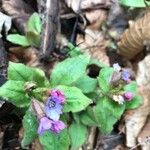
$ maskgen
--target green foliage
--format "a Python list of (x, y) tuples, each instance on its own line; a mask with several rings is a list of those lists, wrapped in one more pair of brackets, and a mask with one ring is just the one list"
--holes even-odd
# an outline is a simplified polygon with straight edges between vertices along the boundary
[(39, 137), (40, 142), (42, 145), (44, 149), (45, 150), (69, 150), (70, 140), (69, 135), (67, 129), (64, 129), (61, 133), (57, 134), (50, 132), (47, 131), (47, 132), (40, 136)]
[(53, 70), (50, 78), (50, 83), (51, 81), (52, 86), (61, 85), (70, 85), (77, 81), (79, 78), (85, 74), (86, 68), (88, 64), (90, 59), (88, 58), (90, 57), (83, 55), (81, 55), (76, 57), (70, 58), (69, 58), (58, 64), (57, 64)]
[(97, 85), (97, 80), (89, 77), (90, 76), (84, 75), (78, 79), (74, 84), (74, 86), (75, 86), (82, 90), (83, 93), (88, 93), (92, 92), (96, 89)]
[(124, 91), (128, 92), (129, 91), (133, 93), (136, 93), (137, 89), (137, 85), (135, 81), (132, 81), (131, 83), (124, 86)]
[(26, 35), (22, 36), (24, 35), (14, 34), (10, 34), (7, 36), (7, 40), (15, 44), (22, 45), (20, 46), (26, 47), (31, 46), (35, 47), (39, 47), (40, 46), (41, 36), (40, 36), (42, 25), (39, 15), (37, 13), (33, 13), (29, 19), (27, 23), (27, 30)]
[(87, 134), (87, 127), (82, 124), (74, 122), (73, 122), (69, 128), (69, 132), (71, 139), (71, 150), (77, 150), (83, 145), (86, 140)]
[(8, 41), (13, 43), (16, 44), (20, 45), (24, 47), (30, 46), (30, 44), (26, 37), (22, 35), (16, 34), (9, 34), (7, 37), (7, 39)]
[(112, 131), (113, 127), (113, 126), (121, 116), (123, 113), (125, 109), (125, 104), (121, 105), (118, 105), (118, 104), (107, 97), (104, 97), (100, 99), (97, 104), (95, 108), (95, 113), (96, 119), (98, 122), (100, 129), (103, 134), (108, 134)]
[(8, 79), (11, 80), (22, 81), (26, 82), (29, 81), (33, 81), (39, 86), (46, 86), (46, 85), (48, 81), (46, 81), (46, 78), (44, 72), (41, 70), (36, 68), (32, 68), (24, 65), (20, 63), (17, 63), (9, 62), (8, 73)]
[(142, 97), (140, 96), (136, 96), (130, 101), (126, 102), (126, 109), (134, 109), (138, 107), (142, 104)]
[(0, 96), (5, 98), (6, 99), (10, 102), (19, 107), (24, 107), (29, 106), (30, 99), (29, 98), (26, 94), (24, 88), (24, 82), (22, 81), (18, 81), (8, 80), (4, 85), (0, 87)]
[[(147, 0), (120, 0), (120, 4), (125, 6), (136, 7), (143, 7), (150, 6), (150, 2)], [(144, 3), (144, 1), (145, 1), (145, 2)]]
[(81, 90), (75, 87), (61, 86), (56, 87), (60, 90), (62, 90), (64, 92), (66, 99), (66, 101), (64, 107), (64, 112), (78, 112), (84, 109), (91, 103), (93, 102), (87, 97), (83, 94)]
[(32, 115), (34, 114), (30, 111), (27, 111), (23, 119), (23, 120), (24, 136), (22, 141), (21, 144), (23, 148), (24, 148), (32, 142), (37, 136), (38, 123), (35, 115)]
[(79, 47), (75, 47), (72, 43), (69, 43), (67, 46), (67, 50), (70, 57), (75, 57), (81, 55), (82, 53)]
[(101, 90), (105, 93), (109, 92), (110, 88), (110, 82), (112, 78), (112, 75), (114, 71), (114, 69), (109, 67), (105, 67), (101, 69), (100, 72), (98, 79), (99, 86)]
[(98, 123), (95, 112), (95, 107), (90, 107), (90, 106), (85, 110), (87, 111), (84, 111), (81, 115), (81, 122), (86, 125), (89, 126), (98, 126)]
[[(93, 126), (98, 127), (103, 134), (109, 134), (113, 129), (114, 124), (119, 120), (125, 109), (133, 109), (138, 107), (142, 102), (141, 97), (137, 95), (137, 86), (135, 82), (128, 83), (122, 79), (120, 75), (122, 72), (115, 71), (116, 75), (118, 75), (116, 80), (117, 84), (112, 84), (112, 78), (114, 74), (114, 68), (108, 67), (97, 61), (92, 59), (86, 55), (80, 55), (76, 54), (75, 57), (69, 58), (57, 64), (54, 68), (51, 74), (50, 79), (50, 84), (42, 70), (29, 67), (19, 63), (14, 63), (10, 62), (8, 68), (8, 81), (4, 85), (0, 87), (0, 95), (10, 102), (19, 107), (24, 107), (29, 109), (26, 113), (23, 120), (23, 125), (25, 130), (23, 139), (22, 143), (22, 147), (25, 147), (32, 142), (37, 135), (37, 129), (39, 125), (38, 120), (40, 114), (35, 111), (35, 117), (32, 111), (35, 109), (30, 108), (30, 100), (34, 98), (39, 101), (36, 106), (40, 105), (37, 110), (41, 109), (42, 115), (46, 109), (43, 109), (45, 101), (46, 101), (49, 95), (49, 91), (53, 89), (58, 89), (63, 92), (66, 98), (64, 104), (62, 104), (63, 108), (63, 114), (61, 114), (61, 120), (65, 120), (66, 127), (68, 125), (69, 131), (67, 128), (63, 130), (59, 133), (54, 133), (50, 130), (39, 136), (38, 134), (40, 142), (45, 150), (66, 150), (70, 149), (75, 150), (82, 146), (84, 143), (88, 134), (87, 129), (88, 126)], [(88, 76), (87, 71), (90, 64), (94, 65), (91, 67), (99, 67), (100, 71), (97, 78), (92, 78)], [(40, 32), (40, 26), (36, 25), (38, 24), (33, 18), (38, 16), (34, 15), (28, 24), (29, 31), (32, 30), (36, 33)], [(131, 92), (134, 97), (131, 101), (128, 101), (127, 98), (124, 98), (126, 92)]]
[(41, 33), (42, 23), (40, 18), (38, 14), (37, 13), (33, 13), (33, 16), (32, 14), (27, 23), (27, 31), (33, 32), (36, 33)]

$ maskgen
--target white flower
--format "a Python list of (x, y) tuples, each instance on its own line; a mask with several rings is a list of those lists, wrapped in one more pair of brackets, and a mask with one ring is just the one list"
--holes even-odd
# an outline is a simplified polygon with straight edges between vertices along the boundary
[(116, 64), (113, 64), (113, 67), (115, 71), (120, 71), (121, 69), (120, 65), (118, 63), (114, 63)]

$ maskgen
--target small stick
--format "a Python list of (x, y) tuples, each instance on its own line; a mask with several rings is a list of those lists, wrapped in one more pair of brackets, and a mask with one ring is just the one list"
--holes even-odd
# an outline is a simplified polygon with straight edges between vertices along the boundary
[(42, 24), (43, 22), (42, 29), (42, 40), (40, 48), (40, 52), (43, 60), (48, 61), (49, 58), (53, 51), (55, 47), (56, 40), (56, 36), (58, 28), (59, 18), (59, 5), (58, 0), (42, 0), (38, 2), (39, 4), (39, 11), (42, 17)]

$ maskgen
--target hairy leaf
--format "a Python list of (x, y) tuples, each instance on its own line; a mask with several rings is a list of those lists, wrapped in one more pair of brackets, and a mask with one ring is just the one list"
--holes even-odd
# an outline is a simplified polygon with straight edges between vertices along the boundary
[(25, 65), (20, 63), (15, 63), (11, 62), (9, 63), (8, 72), (8, 76), (9, 80), (14, 80), (27, 82), (28, 81), (32, 81), (36, 82), (38, 86), (43, 86), (47, 83), (44, 82), (46, 82), (46, 78), (44, 73), (43, 71), (39, 69), (33, 68), (26, 66)]
[(42, 25), (40, 17), (38, 13), (33, 13), (29, 19), (27, 25), (27, 31), (35, 32), (36, 33), (40, 33), (42, 28)]
[(81, 90), (75, 87), (62, 86), (58, 86), (57, 88), (63, 91), (65, 95), (66, 99), (66, 101), (64, 105), (64, 112), (78, 112), (85, 109), (91, 102), (92, 104), (92, 101), (87, 97), (83, 94)]
[(69, 58), (60, 63), (55, 66), (52, 72), (50, 80), (52, 85), (54, 86), (59, 85), (70, 85), (76, 81), (82, 76), (85, 74), (86, 69), (87, 65), (89, 62), (89, 57), (88, 57), (84, 55), (79, 55), (79, 56), (71, 58)]
[(69, 128), (69, 132), (71, 139), (71, 150), (76, 150), (82, 146), (86, 140), (87, 133), (87, 129), (86, 126), (85, 126), (82, 124), (73, 122)]
[(17, 34), (9, 34), (7, 37), (7, 39), (8, 41), (13, 43), (16, 44), (26, 47), (31, 45), (30, 44), (25, 36)]
[(112, 130), (114, 125), (121, 116), (123, 113), (125, 109), (125, 104), (121, 105), (118, 104), (112, 100), (106, 97), (103, 97), (103, 98), (99, 100), (95, 108), (95, 112), (96, 118), (99, 124), (100, 129), (103, 134), (109, 134)]
[(114, 69), (109, 67), (104, 67), (106, 68), (102, 68), (100, 71), (100, 73), (98, 79), (99, 85), (101, 90), (105, 93), (107, 93), (109, 91), (110, 87), (110, 83), (112, 76), (112, 75), (114, 71)]
[(88, 93), (93, 92), (96, 88), (97, 84), (97, 80), (89, 77), (90, 76), (85, 75), (83, 76), (76, 81), (73, 85), (77, 87), (82, 90), (83, 93)]
[(7, 100), (8, 101), (19, 107), (24, 107), (29, 106), (30, 100), (28, 96), (26, 94), (24, 90), (24, 82), (22, 81), (18, 81), (8, 80), (5, 84), (0, 87), (0, 96), (6, 98)]
[(44, 150), (69, 150), (70, 140), (69, 135), (67, 131), (67, 129), (63, 129), (65, 130), (61, 131), (61, 133), (57, 134), (53, 133), (49, 131), (45, 132), (43, 135), (39, 136), (40, 143), (43, 145)]
[(126, 109), (134, 109), (138, 107), (142, 104), (142, 97), (140, 96), (135, 96), (131, 101), (127, 102), (126, 103)]
[(31, 111), (27, 111), (23, 119), (23, 124), (24, 134), (23, 139), (21, 143), (22, 147), (24, 148), (30, 144), (37, 136), (37, 133), (38, 123), (36, 118)]

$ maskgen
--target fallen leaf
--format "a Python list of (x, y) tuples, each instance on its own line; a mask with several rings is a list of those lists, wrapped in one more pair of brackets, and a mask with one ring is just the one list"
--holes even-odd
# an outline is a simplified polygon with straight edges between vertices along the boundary
[(129, 147), (134, 147), (138, 144), (136, 142), (139, 134), (142, 130), (142, 129), (146, 122), (147, 118), (150, 113), (150, 99), (149, 101), (150, 93), (150, 55), (147, 55), (140, 63), (139, 61), (138, 67), (136, 79), (138, 86), (138, 90), (139, 94), (143, 97), (143, 105), (136, 109), (132, 110), (126, 112), (125, 117), (126, 136), (126, 145)]
[(87, 11), (85, 14), (87, 20), (89, 21), (90, 25), (87, 27), (93, 30), (99, 30), (106, 19), (107, 15), (107, 11), (105, 10), (100, 9), (100, 10)]
[(111, 0), (65, 0), (67, 5), (68, 5), (68, 7), (72, 8), (74, 12), (77, 12), (75, 13), (82, 11), (80, 10), (84, 10), (92, 8), (97, 6), (101, 6), (102, 8), (106, 8), (110, 7), (111, 3), (112, 4)]
[[(0, 12), (0, 34), (4, 26), (5, 31), (5, 34), (7, 34), (11, 27), (12, 23), (12, 21), (11, 17), (8, 16)], [(1, 37), (2, 37), (1, 33), (0, 36)]]
[(106, 53), (106, 50), (107, 42), (104, 38), (103, 34), (101, 32), (97, 31), (93, 31), (89, 29), (86, 29), (85, 32), (85, 36), (79, 35), (78, 34), (77, 41), (77, 45), (79, 45), (79, 46), (83, 52), (87, 52), (93, 57), (91, 58), (95, 58), (99, 60), (101, 61), (99, 62), (105, 63), (103, 64), (109, 65), (109, 59)]

